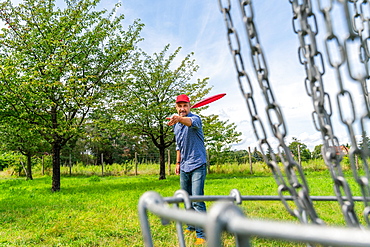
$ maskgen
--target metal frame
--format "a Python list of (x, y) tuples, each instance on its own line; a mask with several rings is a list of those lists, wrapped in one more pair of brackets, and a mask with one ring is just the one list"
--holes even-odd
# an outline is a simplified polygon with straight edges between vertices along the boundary
[[(148, 218), (148, 211), (160, 217), (163, 225), (169, 224), (171, 220), (176, 222), (176, 224), (179, 246), (184, 247), (185, 245), (184, 236), (182, 230), (182, 224), (188, 224), (203, 227), (207, 234), (207, 242), (208, 246), (217, 247), (222, 247), (221, 232), (228, 232), (235, 235), (236, 239), (236, 246), (251, 246), (250, 237), (255, 236), (266, 238), (296, 242), (304, 242), (310, 244), (320, 244), (328, 246), (370, 246), (370, 230), (362, 228), (335, 227), (309, 224), (298, 224), (291, 222), (280, 222), (262, 220), (248, 219), (243, 213), (239, 207), (235, 205), (250, 200), (277, 201), (281, 198), (277, 196), (241, 196), (237, 189), (233, 189), (229, 196), (189, 196), (186, 191), (182, 190), (176, 191), (174, 197), (162, 197), (159, 193), (152, 191), (145, 192), (141, 197), (139, 201), (139, 214), (141, 227), (144, 240), (145, 246), (150, 247), (154, 246)], [(199, 213), (188, 209), (193, 201), (217, 201), (208, 213)], [(336, 197), (332, 196), (316, 196), (311, 198), (314, 201), (336, 201)], [(179, 203), (184, 203), (185, 209), (179, 209)], [(363, 201), (363, 197), (355, 197), (355, 201)], [(287, 196), (286, 200), (294, 200)]]

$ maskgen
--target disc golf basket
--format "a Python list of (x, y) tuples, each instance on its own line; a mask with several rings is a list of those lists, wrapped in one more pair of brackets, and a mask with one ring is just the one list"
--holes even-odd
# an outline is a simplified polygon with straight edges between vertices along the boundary
[[(237, 246), (250, 246), (250, 236), (257, 236), (295, 242), (303, 242), (310, 246), (370, 246), (370, 173), (368, 164), (369, 156), (367, 130), (370, 126), (370, 101), (368, 85), (370, 78), (369, 68), (370, 46), (370, 3), (366, 0), (338, 0), (316, 1), (317, 8), (313, 8), (313, 0), (288, 0), (292, 10), (292, 27), (299, 41), (298, 52), (298, 60), (304, 66), (305, 74), (302, 79), (307, 95), (311, 98), (313, 108), (312, 117), (315, 128), (321, 133), (322, 145), (322, 156), (331, 176), (335, 196), (310, 196), (309, 187), (301, 166), (295, 159), (285, 141), (287, 130), (282, 111), (272, 91), (267, 64), (257, 30), (252, 0), (244, 0), (236, 1), (240, 12), (247, 43), (244, 47), (248, 50), (255, 78), (251, 80), (246, 68), (246, 60), (241, 51), (242, 43), (231, 13), (231, 0), (223, 2), (219, 0), (219, 6), (225, 21), (229, 48), (234, 61), (239, 86), (246, 103), (255, 136), (266, 165), (270, 168), (277, 186), (278, 196), (243, 196), (237, 189), (233, 189), (228, 196), (190, 196), (183, 190), (176, 191), (173, 197), (164, 198), (156, 192), (150, 191), (143, 194), (139, 202), (139, 213), (145, 246), (153, 246), (147, 211), (159, 216), (164, 224), (175, 220), (180, 247), (185, 245), (181, 224), (190, 224), (204, 228), (207, 234), (207, 246), (222, 246), (221, 233), (225, 231), (234, 234)], [(276, 200), (280, 200), (290, 214), (299, 220), (300, 224), (289, 222), (276, 222), (248, 219), (237, 205), (248, 200)], [(340, 146), (338, 138), (334, 133), (332, 122), (332, 103), (337, 105), (340, 120), (346, 129), (351, 146), (348, 156), (353, 177), (361, 190), (361, 196), (353, 196), (351, 188), (342, 170), (342, 153), (337, 151)], [(314, 200), (337, 201), (347, 227), (329, 227), (319, 217), (313, 205)], [(327, 67), (335, 72), (335, 82), (339, 89), (333, 101), (325, 89), (324, 75)], [(186, 209), (191, 208), (192, 201), (219, 201), (205, 214), (179, 208), (179, 204), (183, 203)], [(256, 106), (255, 91), (261, 92), (264, 100), (264, 110), (268, 124), (264, 124)], [(365, 224), (361, 224), (355, 210), (355, 201), (363, 202), (362, 214)], [(344, 15), (344, 35), (340, 35), (335, 25), (339, 17)], [(355, 134), (356, 122), (360, 128), (363, 144), (360, 148), (358, 138)], [(348, 87), (359, 86), (360, 95), (352, 95)], [(271, 139), (277, 142), (277, 156), (272, 151)], [(325, 25), (318, 26), (317, 15), (322, 15)], [(325, 49), (319, 50), (318, 41), (323, 41)], [(267, 125), (274, 137), (267, 138)], [(318, 31), (325, 33), (323, 40), (319, 40)], [(360, 107), (355, 107), (354, 97), (360, 101)], [(283, 170), (278, 165), (278, 155), (283, 165)], [(323, 61), (329, 61), (327, 66)]]

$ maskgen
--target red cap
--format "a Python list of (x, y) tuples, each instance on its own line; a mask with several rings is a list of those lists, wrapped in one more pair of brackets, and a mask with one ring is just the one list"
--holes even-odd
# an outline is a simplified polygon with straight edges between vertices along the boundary
[(176, 102), (176, 103), (181, 102), (185, 102), (189, 103), (190, 101), (189, 97), (187, 95), (183, 94), (182, 94), (178, 96), (177, 95)]

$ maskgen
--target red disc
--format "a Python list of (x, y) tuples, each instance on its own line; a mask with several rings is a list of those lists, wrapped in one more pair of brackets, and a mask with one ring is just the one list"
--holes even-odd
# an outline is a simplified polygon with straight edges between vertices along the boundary
[(219, 94), (209, 97), (198, 102), (191, 106), (191, 108), (196, 108), (206, 105), (215, 101), (225, 96), (226, 94), (227, 93), (223, 93)]

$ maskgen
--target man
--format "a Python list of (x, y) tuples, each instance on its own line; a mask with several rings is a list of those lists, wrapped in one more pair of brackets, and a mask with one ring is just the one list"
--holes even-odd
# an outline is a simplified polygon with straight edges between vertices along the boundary
[[(173, 116), (169, 119), (168, 125), (173, 126), (174, 124), (174, 130), (176, 142), (177, 161), (176, 166), (176, 174), (180, 176), (180, 184), (181, 188), (189, 193), (189, 195), (204, 195), (204, 184), (206, 176), (206, 152), (204, 144), (204, 139), (202, 127), (202, 122), (199, 116), (190, 112), (190, 101), (188, 95), (183, 94), (176, 97), (176, 110), (178, 114)], [(205, 235), (203, 229), (198, 227), (188, 226), (184, 233), (196, 231), (197, 241), (196, 239), (196, 244), (201, 244), (205, 243)], [(204, 202), (193, 202), (192, 205), (195, 210), (199, 212), (206, 212), (206, 206)]]

